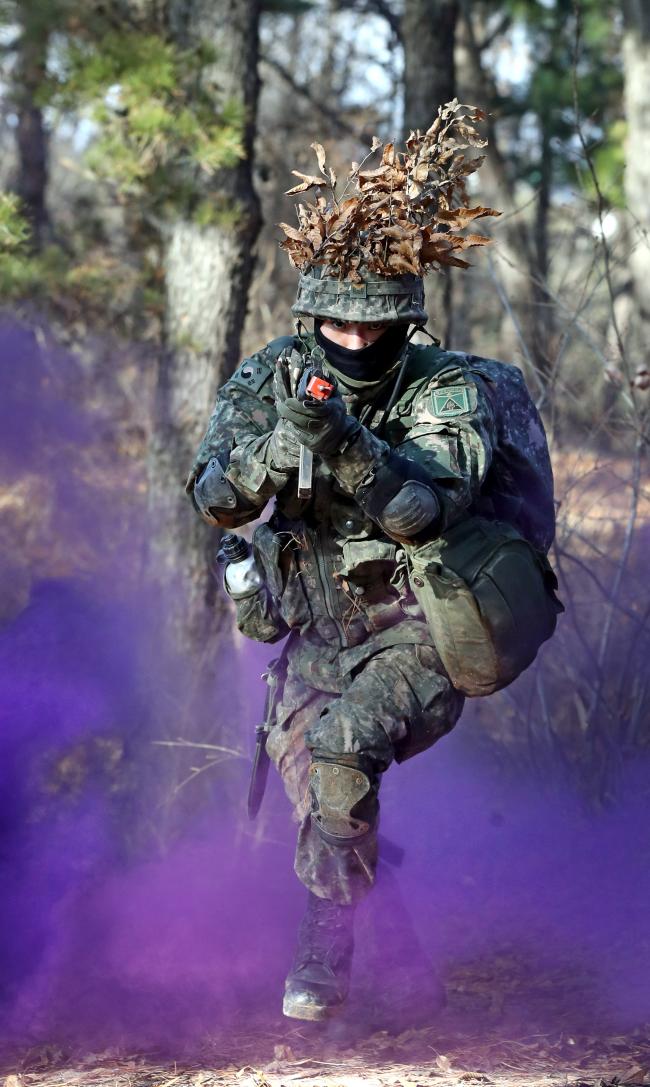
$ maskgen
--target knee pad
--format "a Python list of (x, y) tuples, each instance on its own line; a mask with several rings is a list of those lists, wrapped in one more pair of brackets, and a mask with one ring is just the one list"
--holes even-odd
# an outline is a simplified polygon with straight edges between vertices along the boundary
[(309, 773), (312, 822), (322, 837), (331, 844), (351, 844), (368, 833), (376, 820), (377, 810), (376, 790), (373, 780), (360, 768), (333, 761), (314, 758)]

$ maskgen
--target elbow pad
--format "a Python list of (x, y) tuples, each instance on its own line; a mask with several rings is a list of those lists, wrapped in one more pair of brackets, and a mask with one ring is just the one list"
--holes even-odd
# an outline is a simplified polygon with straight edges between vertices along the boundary
[(218, 457), (212, 457), (193, 486), (192, 498), (195, 508), (208, 523), (224, 528), (235, 528), (251, 520), (251, 516), (259, 512), (255, 506), (238, 492), (226, 478), (225, 470)]
[(440, 504), (427, 471), (416, 463), (392, 452), (387, 460), (376, 467), (357, 489), (355, 497), (362, 509), (389, 534), (401, 537), (412, 538), (425, 529), (433, 528), (440, 515)]
[(396, 495), (385, 506), (379, 518), (379, 524), (389, 535), (401, 538), (414, 538), (425, 529), (433, 527), (440, 514), (440, 504), (437, 497), (430, 487), (416, 481), (407, 481)]

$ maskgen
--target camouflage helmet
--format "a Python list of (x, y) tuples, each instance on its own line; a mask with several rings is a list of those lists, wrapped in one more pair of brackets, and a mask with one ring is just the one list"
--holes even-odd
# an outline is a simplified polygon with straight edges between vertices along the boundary
[(424, 324), (427, 320), (427, 314), (424, 308), (424, 291), (422, 278), (413, 274), (388, 277), (363, 269), (359, 272), (364, 280), (360, 283), (353, 282), (348, 278), (340, 278), (325, 265), (311, 267), (300, 275), (297, 297), (291, 312), (297, 317), (305, 316), (336, 319), (345, 321), (372, 322), (379, 321), (391, 324), (408, 323)]

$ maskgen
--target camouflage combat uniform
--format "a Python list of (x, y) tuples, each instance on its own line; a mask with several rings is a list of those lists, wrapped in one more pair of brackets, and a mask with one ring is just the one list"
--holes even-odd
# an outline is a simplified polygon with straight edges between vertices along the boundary
[[(354, 903), (372, 887), (377, 857), (377, 794), (381, 775), (389, 765), (426, 749), (455, 725), (464, 699), (451, 685), (408, 584), (404, 546), (365, 513), (359, 502), (369, 445), (381, 443), (412, 461), (431, 481), (441, 507), (440, 530), (470, 512), (510, 520), (537, 548), (547, 550), (553, 534), (552, 478), (544, 430), (517, 367), (435, 347), (407, 344), (391, 369), (376, 382), (357, 382), (331, 368), (347, 408), (364, 426), (359, 440), (348, 450), (314, 460), (314, 490), (309, 500), (297, 499), (296, 475), (273, 469), (263, 452), (277, 420), (272, 378), (277, 359), (298, 351), (308, 357), (316, 346), (312, 335), (275, 340), (246, 361), (220, 391), (191, 476), (195, 479), (212, 457), (219, 456), (230, 484), (245, 506), (245, 513), (224, 526), (231, 527), (258, 518), (269, 499), (276, 497), (272, 518), (254, 531), (254, 548), (266, 585), (236, 602), (238, 627), (247, 636), (272, 643), (289, 635), (282, 654), (280, 686), (268, 749), (280, 772), (300, 825), (296, 859), (296, 874), (315, 895), (343, 904)], [(314, 825), (308, 798), (310, 769), (315, 752), (339, 774), (363, 766), (373, 782), (369, 792), (360, 791), (357, 813), (359, 836), (343, 844), (326, 839)], [(406, 353), (401, 389), (389, 404)], [(361, 776), (348, 781), (352, 793)], [(359, 319), (353, 307), (345, 319)]]

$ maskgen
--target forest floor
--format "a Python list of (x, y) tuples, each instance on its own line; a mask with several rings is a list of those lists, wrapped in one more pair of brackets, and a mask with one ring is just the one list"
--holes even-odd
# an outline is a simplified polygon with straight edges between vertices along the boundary
[[(597, 1027), (587, 1014), (578, 1030), (575, 1013), (567, 1015), (562, 1005), (571, 988), (573, 979), (549, 972), (546, 977), (531, 977), (513, 960), (492, 963), (497, 976), (461, 969), (447, 979), (448, 1006), (431, 1025), (401, 1030), (372, 1031), (341, 1019), (318, 1025), (283, 1019), (261, 1021), (256, 1018), (174, 1053), (139, 1052), (134, 1048), (117, 1048), (86, 1054), (50, 1044), (2, 1056), (0, 1083), (7, 1087), (231, 1087), (448, 1087), (471, 1085), (490, 1087), (639, 1087), (650, 1084), (650, 1023), (624, 1033)], [(530, 1019), (520, 1014), (528, 999)]]
[(513, 1037), (494, 1028), (481, 1035), (468, 1036), (440, 1026), (408, 1030), (394, 1037), (384, 1030), (356, 1042), (315, 1040), (308, 1028), (277, 1025), (277, 1029), (232, 1035), (226, 1044), (207, 1042), (197, 1055), (173, 1057), (114, 1050), (74, 1057), (54, 1047), (42, 1047), (5, 1062), (4, 1087), (226, 1087), (454, 1087), (473, 1084), (488, 1087), (620, 1087), (650, 1084), (650, 1027), (631, 1034), (593, 1037), (538, 1033)]

